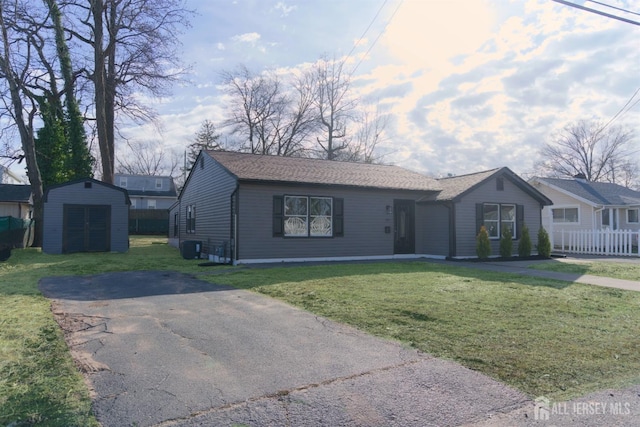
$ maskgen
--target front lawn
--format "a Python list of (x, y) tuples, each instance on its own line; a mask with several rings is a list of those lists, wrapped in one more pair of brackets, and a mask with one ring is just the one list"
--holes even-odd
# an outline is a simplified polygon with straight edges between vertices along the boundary
[(51, 314), (49, 302), (37, 289), (38, 279), (48, 276), (97, 274), (105, 272), (139, 270), (171, 270), (195, 274), (203, 280), (246, 288), (278, 298), (318, 314), (349, 324), (376, 335), (401, 341), (434, 355), (451, 359), (501, 380), (535, 397), (541, 395), (556, 399), (565, 399), (607, 387), (619, 387), (640, 382), (640, 339), (636, 333), (640, 321), (640, 293), (469, 269), (453, 264), (435, 264), (423, 262), (400, 262), (236, 269), (197, 266), (199, 260), (182, 260), (177, 250), (161, 243), (163, 239), (133, 237), (131, 250), (126, 254), (96, 254), (46, 255), (35, 249), (15, 250), (8, 261), (0, 264), (0, 424), (68, 426), (98, 425), (91, 413), (89, 393), (69, 354), (61, 332)]
[(637, 333), (640, 322), (640, 293), (620, 290), (462, 268), (458, 266), (415, 262), (403, 262), (245, 270), (207, 279), (217, 282), (250, 289), (269, 295), (323, 316), (346, 323), (378, 336), (398, 340), (439, 357), (448, 358), (507, 383), (534, 397), (542, 395), (556, 399), (566, 399), (604, 388), (619, 387), (640, 382), (640, 338)]
[(585, 274), (629, 280), (640, 281), (640, 259), (631, 258), (625, 262), (603, 261), (578, 261), (572, 262), (562, 261), (538, 263), (531, 266), (531, 268), (542, 270), (578, 274)]

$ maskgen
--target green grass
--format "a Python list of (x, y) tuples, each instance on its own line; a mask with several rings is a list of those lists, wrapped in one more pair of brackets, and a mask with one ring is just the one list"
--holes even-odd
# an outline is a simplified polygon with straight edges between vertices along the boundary
[(627, 280), (640, 281), (640, 259), (637, 259), (632, 262), (594, 261), (587, 261), (567, 262), (563, 261), (539, 263), (535, 264), (531, 268), (542, 270), (585, 275), (584, 274), (616, 278)]
[(503, 381), (535, 397), (541, 394), (556, 399), (564, 399), (609, 387), (619, 387), (640, 382), (640, 339), (637, 335), (637, 326), (640, 322), (640, 293), (461, 268), (457, 266), (414, 262), (346, 264), (229, 270), (217, 267), (201, 269), (196, 260), (183, 260), (176, 250), (154, 238), (132, 237), (132, 248), (127, 254), (95, 254), (47, 255), (35, 249), (15, 250), (8, 262), (0, 263), (0, 424), (68, 426), (98, 425), (91, 413), (89, 393), (69, 354), (61, 332), (51, 314), (49, 301), (40, 294), (36, 285), (41, 277), (61, 275), (82, 275), (134, 270), (170, 270), (196, 274), (204, 280), (241, 287), (273, 296), (310, 311), (354, 326), (376, 335), (400, 341), (434, 355), (451, 359)]
[(566, 399), (604, 388), (624, 386), (640, 382), (640, 339), (637, 334), (637, 326), (640, 322), (640, 293), (462, 268), (456, 266), (415, 262), (280, 268), (267, 270), (255, 269), (209, 278), (218, 282), (261, 292), (337, 321), (347, 323), (375, 335), (400, 341), (436, 356), (451, 359), (514, 386), (532, 397), (543, 395), (557, 399)]
[(70, 356), (61, 331), (53, 318), (50, 308), (50, 301), (41, 295), (37, 286), (39, 279), (46, 276), (95, 274), (103, 272), (154, 269), (158, 270), (167, 269), (186, 272), (198, 272), (197, 261), (188, 261), (180, 258), (177, 251), (165, 244), (157, 244), (160, 240), (156, 238), (131, 237), (132, 247), (127, 254), (98, 254), (46, 255), (35, 249), (14, 250), (10, 259), (0, 265), (0, 425), (27, 425), (38, 424), (52, 426), (89, 426), (98, 425), (90, 410), (91, 403), (87, 389)]

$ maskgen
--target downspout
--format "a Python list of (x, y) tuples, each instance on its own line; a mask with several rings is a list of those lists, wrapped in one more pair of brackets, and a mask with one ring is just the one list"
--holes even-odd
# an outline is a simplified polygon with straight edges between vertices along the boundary
[(238, 260), (239, 252), (237, 247), (238, 245), (238, 201), (239, 183), (236, 183), (236, 187), (231, 194), (230, 199), (230, 263), (236, 266), (236, 261)]

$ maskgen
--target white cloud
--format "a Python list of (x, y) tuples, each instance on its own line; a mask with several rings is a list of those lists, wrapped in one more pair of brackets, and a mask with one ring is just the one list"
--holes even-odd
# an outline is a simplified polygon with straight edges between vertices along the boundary
[(291, 12), (297, 9), (297, 6), (293, 5), (294, 6), (289, 6), (284, 2), (280, 1), (274, 7), (276, 10), (281, 12), (281, 16), (284, 17), (288, 16)]
[(259, 33), (255, 32), (251, 32), (233, 36), (231, 38), (232, 41), (242, 43), (247, 43), (254, 44), (258, 42), (260, 40), (261, 36)]

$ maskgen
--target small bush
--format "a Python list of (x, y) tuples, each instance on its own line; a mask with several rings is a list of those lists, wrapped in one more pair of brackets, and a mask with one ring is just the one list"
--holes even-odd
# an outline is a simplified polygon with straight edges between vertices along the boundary
[(523, 226), (521, 233), (521, 238), (518, 245), (518, 255), (521, 257), (530, 257), (532, 249), (532, 244), (528, 228), (525, 224)]
[(539, 255), (545, 257), (550, 257), (551, 251), (551, 245), (549, 236), (545, 229), (541, 226), (538, 232), (538, 239), (537, 250)]
[(513, 244), (512, 237), (512, 233), (511, 229), (507, 227), (503, 227), (502, 234), (500, 240), (500, 256), (504, 258), (510, 258), (512, 255)]
[(491, 246), (488, 233), (484, 224), (480, 229), (479, 233), (476, 238), (476, 252), (479, 259), (485, 259), (489, 257), (491, 253)]

